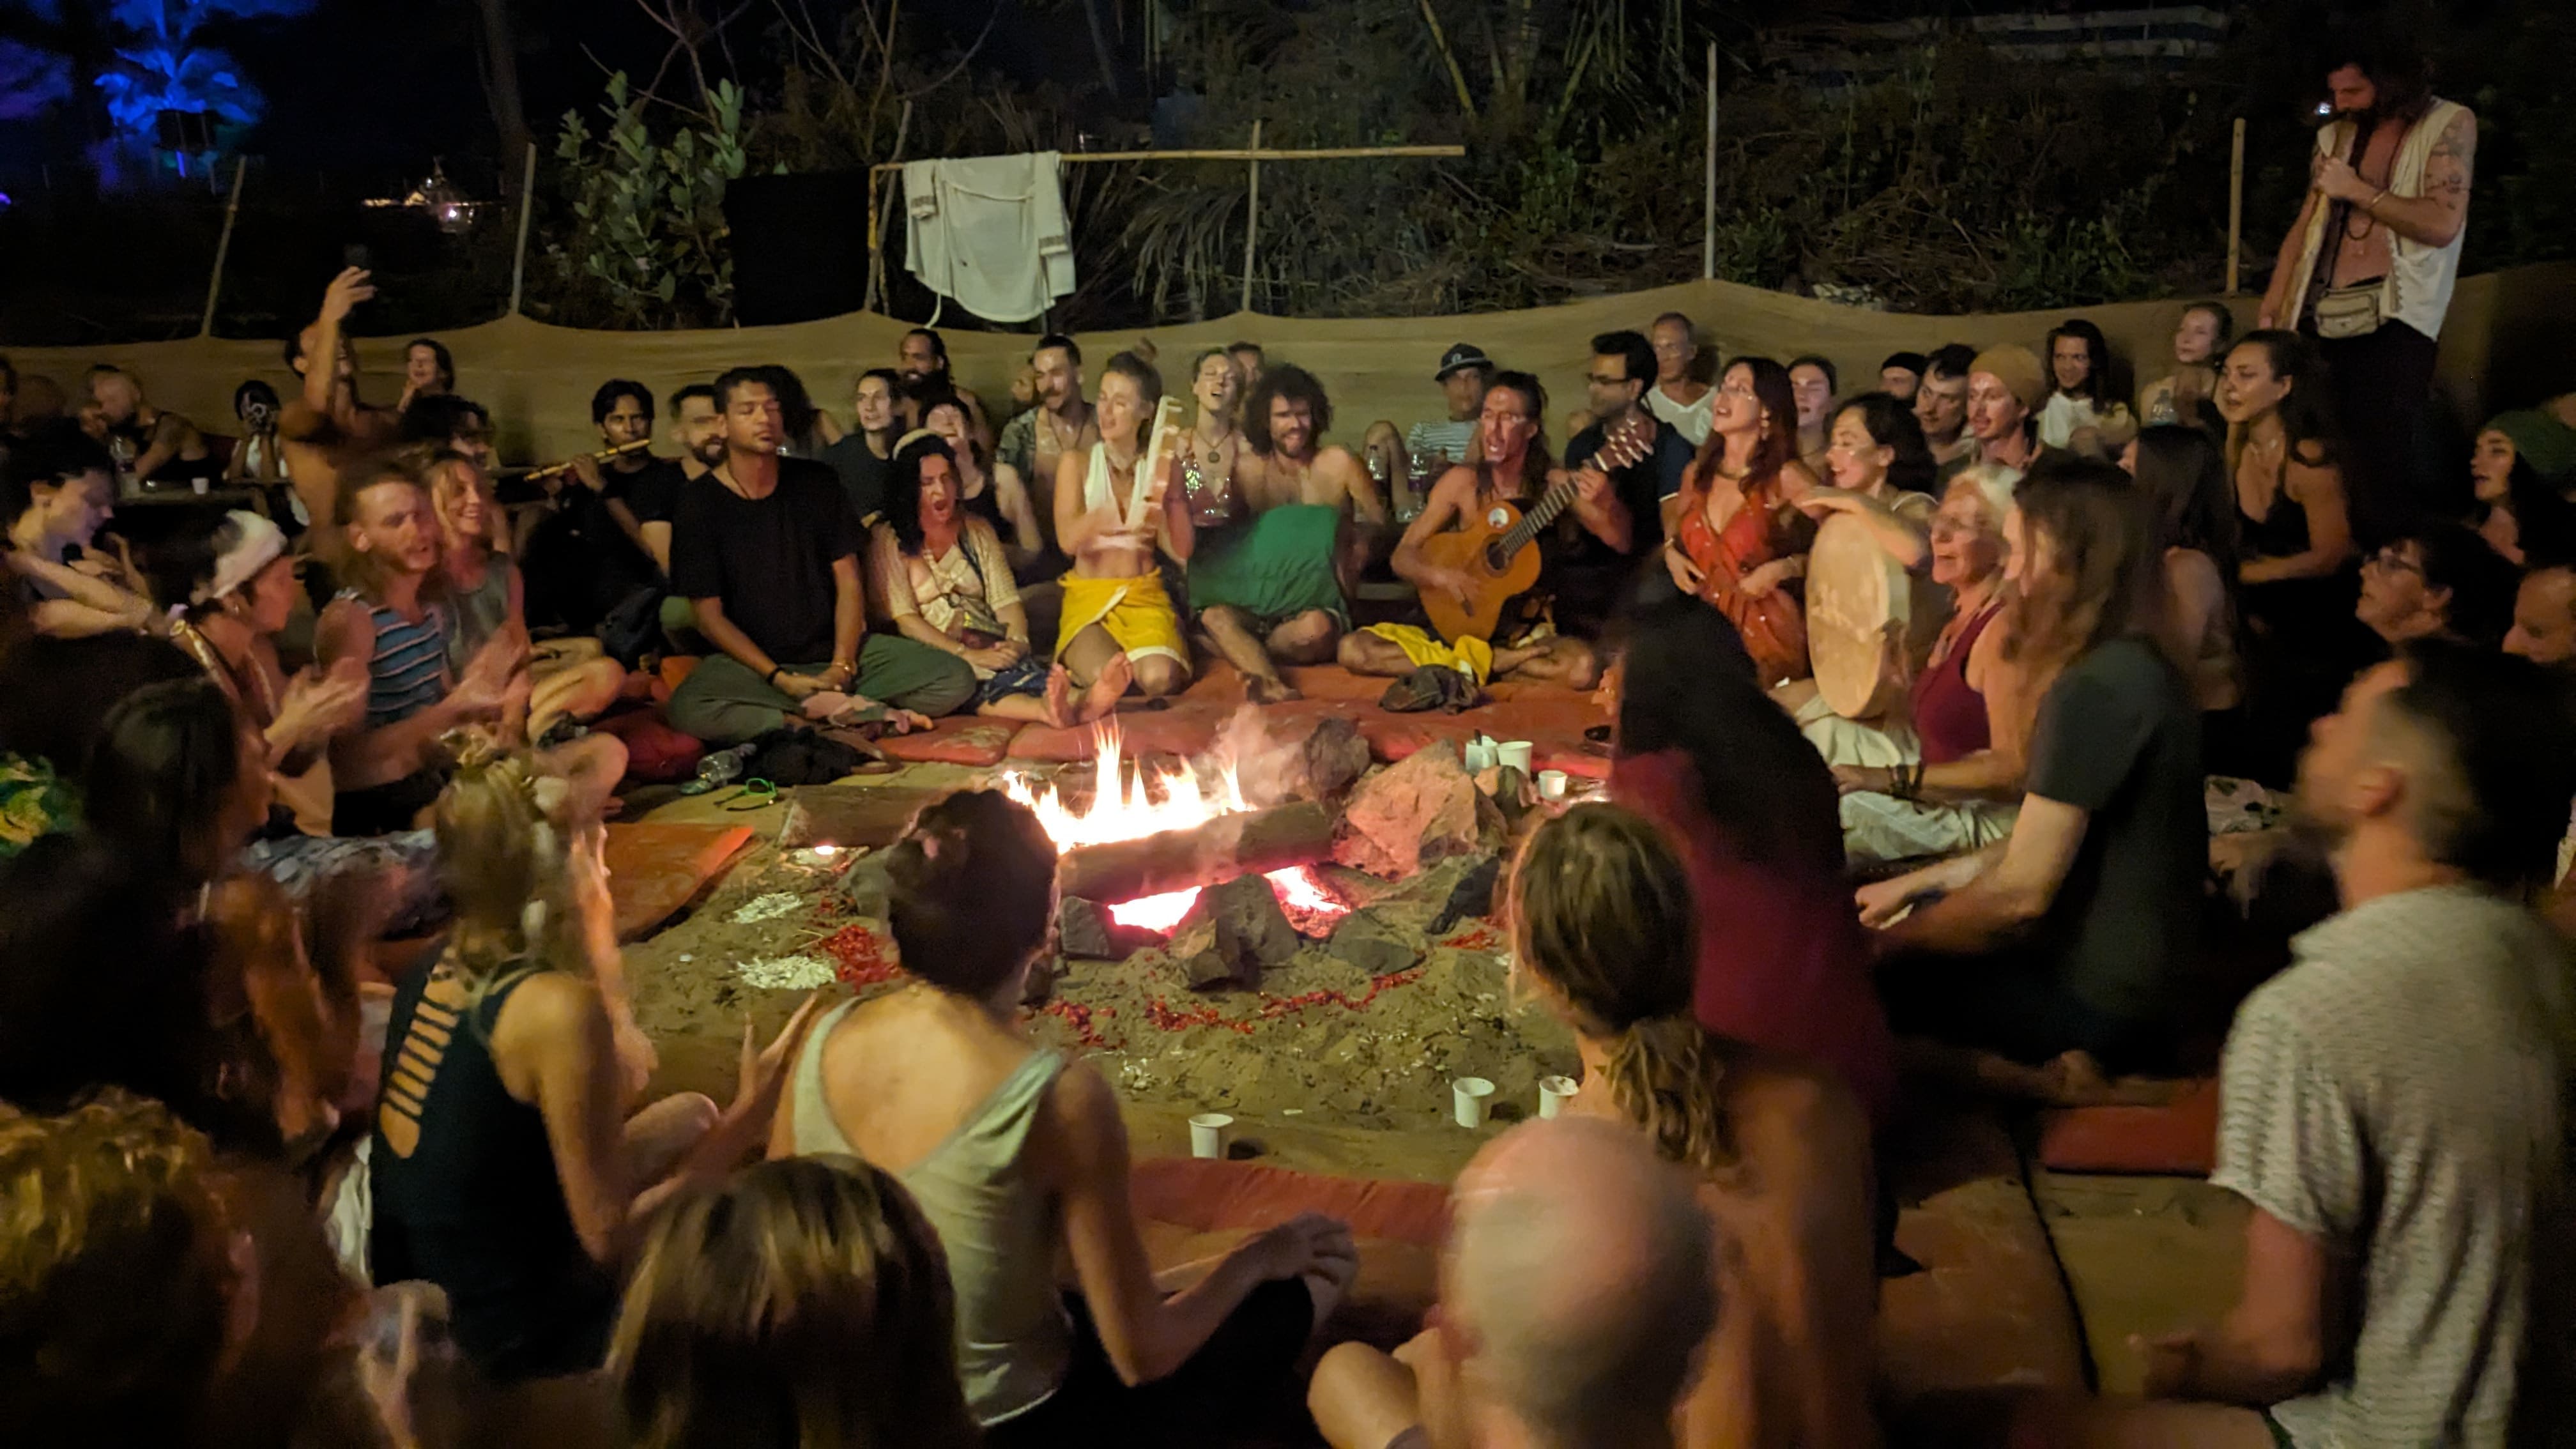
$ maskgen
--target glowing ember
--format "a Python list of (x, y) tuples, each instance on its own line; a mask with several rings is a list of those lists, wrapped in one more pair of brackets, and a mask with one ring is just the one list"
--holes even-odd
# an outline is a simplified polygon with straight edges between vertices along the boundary
[[(1218, 816), (1248, 810), (1231, 763), (1221, 767), (1207, 784), (1189, 767), (1149, 769), (1140, 763), (1131, 775), (1124, 767), (1122, 739), (1113, 716), (1093, 725), (1095, 786), (1089, 806), (1077, 813), (1050, 784), (1032, 789), (1027, 779), (1014, 775), (1004, 781), (1005, 793), (1032, 808), (1058, 850), (1131, 839), (1196, 826)], [(1197, 888), (1134, 899), (1107, 907), (1111, 918), (1120, 925), (1166, 934), (1176, 927), (1198, 898)], [(1304, 867), (1271, 872), (1267, 878), (1291, 915), (1331, 918), (1348, 909), (1328, 894)]]

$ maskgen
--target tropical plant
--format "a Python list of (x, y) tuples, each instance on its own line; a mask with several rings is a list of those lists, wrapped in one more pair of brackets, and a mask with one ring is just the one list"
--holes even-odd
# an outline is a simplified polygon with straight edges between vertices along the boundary
[(688, 113), (663, 144), (645, 123), (645, 97), (631, 93), (623, 72), (611, 76), (600, 111), (605, 125), (596, 136), (578, 111), (565, 114), (555, 150), (562, 190), (572, 222), (565, 235), (547, 242), (546, 257), (558, 289), (541, 309), (567, 324), (647, 328), (723, 326), (733, 320), (733, 267), (723, 206), (726, 184), (745, 173), (741, 90), (730, 80), (717, 81), (705, 94), (703, 111)]

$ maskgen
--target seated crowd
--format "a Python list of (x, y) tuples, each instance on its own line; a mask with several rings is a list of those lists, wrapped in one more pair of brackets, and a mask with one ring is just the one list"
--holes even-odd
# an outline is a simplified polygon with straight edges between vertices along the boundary
[[(1332, 444), (1335, 407), (1310, 371), (1246, 343), (1199, 352), (1172, 394), (1147, 346), (1086, 366), (1071, 337), (1039, 338), (1013, 396), (966, 391), (928, 328), (855, 380), (846, 428), (783, 366), (742, 366), (668, 395), (614, 378), (592, 400), (599, 454), (508, 477), (443, 345), (414, 342), (398, 407), (363, 403), (344, 323), (370, 282), (346, 272), (286, 351), (299, 393), (244, 386), (235, 441), (150, 405), (132, 372), (97, 368), (74, 416), (8, 438), (0, 690), (0, 1414), (31, 1443), (1214, 1444), (1290, 1387), (1335, 1446), (1876, 1444), (1883, 1434), (1873, 1337), (1894, 1209), (1881, 1150), (1919, 1084), (2064, 1104), (2200, 1066), (2213, 775), (2272, 790), (2335, 897), (2226, 1035), (2216, 1180), (2251, 1203), (2241, 1304), (2218, 1325), (2142, 1344), (2147, 1400), (2018, 1397), (2023, 1443), (2516, 1443), (2558, 1405), (2565, 1105), (2576, 1032), (2559, 886), (2576, 795), (2576, 429), (2564, 408), (2504, 413), (2477, 434), (2461, 515), (2356, 521), (2346, 504), (2347, 434), (2314, 341), (2201, 302), (2180, 313), (2169, 373), (2128, 394), (2101, 329), (2070, 318), (2042, 342), (1899, 352), (1848, 394), (1827, 358), (1718, 357), (1679, 313), (1590, 338), (1583, 414), (1559, 455), (1539, 380), (1461, 342), (1437, 359), (1442, 419)], [(1157, 1273), (1129, 1188), (1130, 1141), (1110, 1079), (1030, 1036), (1023, 1011), (1057, 919), (1056, 851), (1030, 810), (989, 789), (929, 803), (886, 857), (889, 928), (912, 979), (745, 1035), (733, 1097), (647, 1096), (657, 1053), (636, 1022), (611, 923), (603, 828), (631, 762), (614, 721), (650, 708), (711, 749), (814, 736), (857, 748), (961, 712), (1065, 728), (1182, 692), (1211, 657), (1275, 703), (1314, 665), (1389, 678), (1388, 707), (1468, 707), (1495, 683), (1602, 692), (1605, 798), (1532, 815), (1501, 891), (1515, 995), (1569, 1030), (1586, 1082), (1569, 1115), (1498, 1136), (1459, 1180), (1430, 1321), (1392, 1354), (1335, 1329), (1362, 1258), (1347, 1224), (1299, 1215), (1187, 1268)], [(278, 491), (276, 506), (127, 532), (120, 490), (200, 474)], [(370, 943), (436, 923), (434, 947), (373, 983)], [(1393, 576), (1420, 607), (1363, 618), (1361, 580)]]

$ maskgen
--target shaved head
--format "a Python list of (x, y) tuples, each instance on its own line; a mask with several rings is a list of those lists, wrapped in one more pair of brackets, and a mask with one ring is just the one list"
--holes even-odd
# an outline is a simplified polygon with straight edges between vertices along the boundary
[(1683, 1170), (1657, 1159), (1644, 1139), (1628, 1126), (1569, 1116), (1523, 1125), (1491, 1144), (1458, 1180), (1442, 1290), (1443, 1308), (1464, 1341), (1464, 1384), (1472, 1402), (1517, 1420), (1540, 1442), (1569, 1446), (1653, 1442), (1696, 1376), (1699, 1349), (1714, 1325), (1717, 1310), (1711, 1227)]

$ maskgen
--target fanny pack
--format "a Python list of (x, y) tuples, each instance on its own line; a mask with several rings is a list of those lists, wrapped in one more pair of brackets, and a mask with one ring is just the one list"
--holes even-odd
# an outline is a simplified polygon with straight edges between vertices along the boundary
[(2384, 280), (2375, 280), (2364, 284), (2328, 289), (2318, 296), (2311, 312), (2316, 335), (2322, 340), (2345, 340), (2374, 333), (2383, 324), (2382, 299)]

